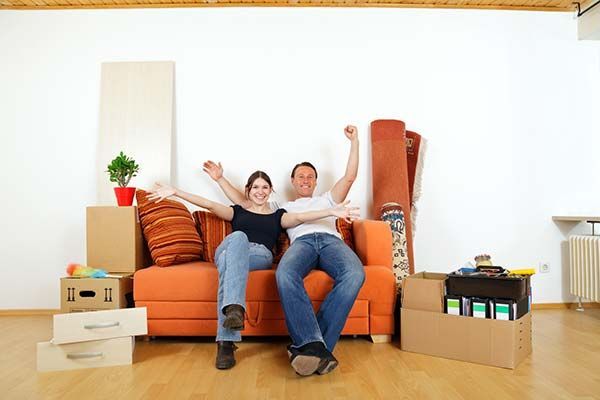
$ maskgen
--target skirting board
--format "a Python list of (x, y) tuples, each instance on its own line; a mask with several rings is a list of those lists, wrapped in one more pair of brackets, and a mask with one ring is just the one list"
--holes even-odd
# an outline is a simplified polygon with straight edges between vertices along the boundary
[[(5, 310), (0, 309), (0, 317), (5, 316), (35, 316), (52, 315), (61, 313), (60, 309), (3, 309)], [(577, 303), (542, 303), (538, 304), (532, 304), (532, 310), (541, 310), (564, 309), (576, 309), (578, 305)], [(595, 309), (600, 308), (600, 303), (590, 302), (583, 303), (584, 309)]]
[(5, 309), (0, 311), (0, 317), (5, 316), (36, 316), (53, 315), (61, 313), (60, 309)]
[[(541, 310), (562, 309), (575, 309), (578, 307), (578, 303), (541, 303), (537, 304), (532, 304), (532, 310)], [(600, 303), (590, 302), (583, 302), (582, 304), (584, 309), (591, 309), (600, 308)]]

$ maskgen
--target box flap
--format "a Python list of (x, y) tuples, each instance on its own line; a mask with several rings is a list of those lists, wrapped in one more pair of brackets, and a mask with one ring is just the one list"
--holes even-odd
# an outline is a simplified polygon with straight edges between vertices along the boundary
[(447, 275), (443, 273), (420, 272), (409, 276), (404, 279), (402, 289), (402, 308), (417, 310), (437, 312), (443, 312), (443, 302), (445, 291), (445, 282)]

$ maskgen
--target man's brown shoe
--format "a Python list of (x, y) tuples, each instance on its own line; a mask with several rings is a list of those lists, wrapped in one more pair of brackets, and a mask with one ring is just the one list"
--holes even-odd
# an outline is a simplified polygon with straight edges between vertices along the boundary
[(215, 365), (217, 369), (230, 369), (235, 365), (236, 361), (234, 356), (234, 352), (238, 347), (231, 341), (217, 341), (217, 352), (216, 361)]
[(225, 308), (225, 314), (226, 318), (223, 322), (223, 327), (228, 329), (235, 330), (244, 330), (244, 308), (240, 305), (236, 304), (232, 304)]

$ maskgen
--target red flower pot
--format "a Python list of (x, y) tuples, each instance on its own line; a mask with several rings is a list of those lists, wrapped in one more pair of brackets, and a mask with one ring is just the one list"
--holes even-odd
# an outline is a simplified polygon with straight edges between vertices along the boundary
[(131, 206), (133, 202), (134, 197), (136, 188), (132, 187), (115, 187), (114, 189), (117, 200), (118, 206)]

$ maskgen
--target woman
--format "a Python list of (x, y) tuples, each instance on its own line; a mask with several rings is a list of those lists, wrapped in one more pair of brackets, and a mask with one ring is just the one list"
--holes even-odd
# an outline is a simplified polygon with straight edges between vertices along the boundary
[(273, 259), (273, 248), (282, 229), (292, 228), (302, 223), (328, 217), (337, 217), (350, 220), (358, 217), (358, 207), (347, 207), (348, 201), (329, 209), (296, 213), (288, 213), (284, 208), (273, 212), (268, 202), (272, 189), (272, 184), (268, 175), (261, 171), (256, 171), (249, 178), (245, 186), (245, 195), (249, 201), (246, 209), (239, 205), (226, 206), (166, 185), (157, 184), (157, 189), (152, 192), (148, 198), (153, 201), (160, 201), (172, 195), (209, 210), (219, 217), (232, 223), (232, 233), (226, 237), (216, 250), (215, 259), (219, 273), (217, 350), (216, 365), (217, 369), (228, 369), (235, 365), (234, 351), (237, 347), (233, 343), (241, 341), (240, 331), (244, 329), (245, 296), (247, 280), (249, 271), (271, 268)]

